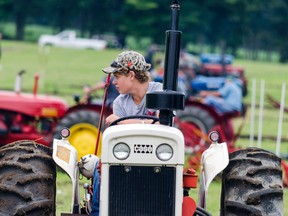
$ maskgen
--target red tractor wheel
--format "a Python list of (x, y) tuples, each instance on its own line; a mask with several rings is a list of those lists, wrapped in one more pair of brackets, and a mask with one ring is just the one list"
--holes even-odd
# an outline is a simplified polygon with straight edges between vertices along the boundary
[(258, 148), (247, 148), (249, 149), (240, 150), (230, 154), (230, 162), (223, 172), (222, 177), (221, 211), (221, 215), (242, 216), (253, 215), (257, 216), (264, 215), (284, 215), (283, 210), (283, 191), (282, 180), (281, 159), (272, 153)]
[[(95, 149), (98, 132), (98, 124), (100, 119), (100, 115), (98, 112), (89, 110), (78, 110), (72, 112), (68, 114), (59, 122), (54, 131), (54, 138), (60, 139), (60, 135), (59, 133), (63, 127), (69, 128), (71, 134), (69, 138), (69, 142), (75, 147), (78, 153), (78, 159), (85, 155), (90, 154), (95, 154)], [(99, 145), (97, 155), (101, 155), (100, 154), (101, 145)]]
[(55, 215), (56, 177), (56, 167), (52, 158), (52, 152), (50, 148), (36, 143), (32, 141), (18, 141), (7, 145), (0, 148), (0, 215), (10, 216), (11, 215), (21, 215), (40, 216), (38, 215), (48, 216)]
[(210, 146), (210, 142), (208, 136), (209, 133), (216, 125), (215, 119), (213, 118), (207, 110), (201, 109), (201, 107), (193, 106), (186, 106), (184, 111), (177, 111), (177, 118), (175, 121), (175, 123), (178, 128), (183, 134), (185, 139), (185, 143), (186, 149), (192, 152), (197, 152), (205, 149)]

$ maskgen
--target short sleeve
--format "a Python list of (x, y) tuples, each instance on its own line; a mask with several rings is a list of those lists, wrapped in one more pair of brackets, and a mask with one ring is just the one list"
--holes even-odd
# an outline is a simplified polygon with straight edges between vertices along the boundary
[(123, 113), (123, 109), (121, 105), (121, 99), (118, 97), (114, 100), (113, 105), (113, 114), (117, 115), (117, 116), (121, 117), (125, 116), (125, 113)]

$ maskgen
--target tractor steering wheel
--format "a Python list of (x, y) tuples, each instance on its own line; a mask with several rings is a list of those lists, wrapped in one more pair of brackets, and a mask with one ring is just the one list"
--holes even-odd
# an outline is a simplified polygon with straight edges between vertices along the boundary
[(139, 115), (133, 115), (135, 116), (130, 116), (122, 117), (112, 122), (109, 126), (117, 125), (119, 122), (130, 119), (148, 119), (153, 120), (151, 124), (154, 124), (159, 121), (159, 118), (155, 117), (155, 116)]

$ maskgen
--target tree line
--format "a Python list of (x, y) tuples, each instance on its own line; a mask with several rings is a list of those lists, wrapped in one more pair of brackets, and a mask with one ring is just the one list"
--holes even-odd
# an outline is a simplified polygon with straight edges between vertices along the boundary
[[(56, 33), (57, 32), (70, 28), (79, 30), (81, 36), (88, 34), (90, 36), (97, 34), (109, 33), (118, 36), (123, 43), (125, 43), (125, 37), (132, 35), (136, 38), (150, 38), (153, 43), (160, 44), (164, 44), (165, 37), (164, 32), (170, 28), (170, 22), (171, 14), (170, 5), (173, 1), (163, 0), (60, 0), (44, 0), (46, 1), (32, 0), (27, 1), (21, 0), (0, 0), (0, 17), (1, 23), (6, 22), (14, 22), (16, 27), (15, 40), (24, 40), (25, 26), (33, 24), (52, 27)], [(271, 1), (253, 0), (179, 0), (180, 7), (179, 30), (183, 31), (182, 38), (182, 46), (186, 47), (192, 44), (202, 44), (209, 45), (212, 49), (216, 49), (220, 43), (225, 51), (235, 55), (240, 48), (244, 48), (249, 51), (249, 57), (256, 60), (259, 50), (266, 52), (269, 60), (269, 53), (276, 52), (279, 54), (279, 61), (283, 63), (288, 62), (288, 0), (275, 0)]]

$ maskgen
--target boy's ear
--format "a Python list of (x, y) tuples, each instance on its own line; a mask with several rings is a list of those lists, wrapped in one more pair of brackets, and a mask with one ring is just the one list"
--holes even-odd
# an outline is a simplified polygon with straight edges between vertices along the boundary
[(129, 73), (131, 78), (134, 78), (135, 76), (135, 72), (131, 70)]

